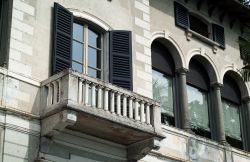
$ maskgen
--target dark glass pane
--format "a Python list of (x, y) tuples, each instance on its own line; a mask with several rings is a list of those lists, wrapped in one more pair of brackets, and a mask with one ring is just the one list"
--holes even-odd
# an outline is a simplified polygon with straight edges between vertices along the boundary
[(88, 31), (88, 44), (93, 47), (100, 48), (101, 48), (100, 43), (101, 39), (100, 38), (100, 34), (97, 33), (90, 29)]
[(83, 31), (83, 26), (79, 24), (75, 23), (73, 25), (73, 39), (83, 42), (83, 38), (84, 32), (83, 33), (84, 29)]
[(224, 111), (224, 119), (225, 131), (226, 135), (232, 138), (239, 140), (241, 140), (241, 133), (240, 116), (239, 109), (238, 105), (235, 104), (225, 100), (222, 100), (222, 103)]
[(90, 68), (88, 68), (88, 75), (95, 78), (101, 78), (101, 72), (97, 70)]
[(83, 44), (79, 43), (80, 42), (73, 41), (73, 45), (71, 46), (73, 46), (72, 51), (73, 49), (72, 55), (72, 59), (79, 62), (83, 62), (83, 52), (84, 54), (83, 48)]
[(73, 60), (72, 65), (72, 69), (74, 70), (82, 73), (83, 71), (83, 65), (75, 62)]
[(168, 115), (169, 116), (174, 116), (173, 105), (173, 94), (172, 79), (167, 77), (162, 73), (155, 70), (152, 71), (153, 79), (153, 98), (158, 101), (160, 102), (161, 110), (161, 112)]
[(101, 58), (100, 51), (97, 50), (90, 47), (88, 49), (88, 54), (89, 52), (88, 57), (88, 65), (95, 68), (99, 68), (100, 70), (101, 66)]
[(209, 128), (209, 120), (207, 98), (207, 93), (191, 86), (187, 86), (188, 101), (188, 105), (190, 120), (192, 128), (197, 129), (211, 130)]
[(189, 18), (190, 22), (190, 29), (206, 37), (210, 36), (208, 34), (208, 25), (202, 21), (198, 18), (191, 15), (190, 16)]

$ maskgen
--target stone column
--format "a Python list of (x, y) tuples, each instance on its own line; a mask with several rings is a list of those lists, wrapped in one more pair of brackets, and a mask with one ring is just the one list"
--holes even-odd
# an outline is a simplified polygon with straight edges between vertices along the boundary
[(178, 86), (178, 91), (179, 97), (178, 95), (179, 101), (179, 114), (181, 123), (180, 124), (181, 129), (183, 129), (189, 132), (191, 132), (190, 121), (188, 106), (187, 90), (186, 81), (186, 75), (188, 71), (187, 69), (183, 68), (177, 70), (177, 75), (178, 83), (177, 88)]
[(216, 140), (221, 143), (224, 144), (226, 143), (225, 133), (224, 126), (224, 113), (221, 98), (221, 92), (220, 90), (222, 86), (222, 84), (216, 83), (217, 84), (213, 84), (212, 87), (213, 111), (212, 109), (213, 115), (212, 113), (213, 119), (211, 124), (214, 128), (215, 134), (215, 140)]
[(245, 128), (246, 134), (246, 144), (247, 142), (246, 146), (246, 150), (249, 151), (250, 151), (250, 123), (249, 125), (250, 121), (250, 97), (248, 97), (244, 99), (244, 107), (243, 107), (245, 110), (243, 113), (247, 114), (245, 116), (245, 127), (246, 129)]

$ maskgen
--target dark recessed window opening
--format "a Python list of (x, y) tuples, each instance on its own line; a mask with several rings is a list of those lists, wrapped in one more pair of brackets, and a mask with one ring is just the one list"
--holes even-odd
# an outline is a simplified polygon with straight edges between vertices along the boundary
[(226, 138), (227, 142), (232, 146), (243, 150), (242, 130), (241, 121), (240, 111), (241, 103), (241, 93), (236, 82), (230, 76), (226, 74), (223, 80), (223, 85), (224, 85), (221, 92), (222, 98), (222, 102), (224, 113), (224, 123)]
[(153, 98), (159, 102), (160, 102), (161, 110), (161, 119), (163, 124), (172, 125), (170, 126), (175, 126), (174, 99), (174, 95), (173, 91), (174, 91), (173, 85), (174, 77), (174, 62), (167, 48), (164, 47), (161, 43), (157, 42), (153, 42), (152, 47), (151, 45), (152, 55), (152, 68), (153, 90)]
[(209, 115), (209, 106), (208, 102), (209, 86), (209, 78), (206, 71), (203, 67), (201, 63), (194, 59), (192, 59), (189, 66), (189, 72), (187, 75), (187, 85), (188, 105), (190, 121), (192, 131), (196, 134), (207, 138), (211, 138), (210, 124)]
[(190, 29), (202, 35), (203, 36), (208, 38), (209, 37), (208, 26), (208, 25), (198, 18), (192, 15), (189, 15), (190, 27)]

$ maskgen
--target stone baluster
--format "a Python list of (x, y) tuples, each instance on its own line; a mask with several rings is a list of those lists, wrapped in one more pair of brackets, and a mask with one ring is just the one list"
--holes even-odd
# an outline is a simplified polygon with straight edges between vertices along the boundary
[(79, 84), (78, 93), (78, 102), (81, 103), (83, 102), (83, 81), (80, 77), (79, 79), (79, 81), (78, 86)]
[(135, 99), (135, 103), (134, 101), (135, 107), (134, 109), (135, 113), (135, 120), (139, 120), (139, 110), (138, 106), (139, 108), (139, 103), (138, 99)]
[(101, 109), (102, 107), (102, 99), (103, 101), (102, 95), (102, 91), (103, 87), (101, 86), (96, 87), (98, 88), (98, 97), (97, 102), (98, 100), (97, 104), (98, 102), (97, 108)]
[(52, 86), (50, 82), (47, 87), (48, 87), (48, 92), (47, 105), (51, 105), (52, 103), (52, 93), (53, 89), (52, 91)]
[(96, 107), (96, 85), (97, 84), (93, 83), (91, 85), (91, 105), (92, 107)]
[(125, 118), (127, 115), (127, 97), (124, 93), (123, 98), (123, 112), (122, 114)]
[(133, 119), (133, 97), (129, 97), (129, 118)]
[(57, 81), (54, 81), (52, 82), (53, 86), (53, 104), (56, 104), (57, 102), (58, 86)]
[(146, 123), (149, 124), (150, 124), (150, 119), (151, 121), (150, 116), (150, 108), (149, 104), (146, 104)]
[(114, 105), (115, 100), (114, 102), (115, 98), (114, 100), (115, 96), (114, 97), (115, 92), (113, 91), (109, 91), (111, 92), (110, 99), (110, 103), (111, 101), (110, 106), (110, 112), (113, 113), (114, 113), (115, 107), (114, 108), (115, 103)]
[(141, 122), (145, 122), (145, 112), (144, 108), (145, 104), (144, 101), (141, 101), (140, 106), (140, 120)]
[(59, 88), (58, 97), (58, 102), (61, 101), (61, 78), (59, 78), (58, 81), (58, 90)]
[(106, 87), (104, 89), (104, 103), (103, 101), (104, 105), (104, 110), (107, 111), (109, 110), (109, 91), (110, 89)]
[(121, 93), (119, 92), (117, 92), (117, 98), (116, 102), (117, 110), (117, 115), (121, 115)]
[(85, 88), (84, 89), (85, 93), (83, 94), (85, 94), (84, 97), (84, 103), (85, 105), (89, 105), (89, 81), (86, 80), (85, 83)]

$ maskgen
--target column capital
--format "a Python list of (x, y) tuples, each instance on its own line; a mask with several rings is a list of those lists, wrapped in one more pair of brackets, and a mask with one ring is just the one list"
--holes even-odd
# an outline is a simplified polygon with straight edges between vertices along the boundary
[(185, 68), (181, 67), (181, 68), (176, 69), (176, 73), (181, 74), (185, 73), (185, 74), (189, 72), (189, 70)]
[(214, 82), (215, 83), (211, 83), (210, 86), (213, 88), (222, 88), (223, 86), (223, 84), (222, 83)]

